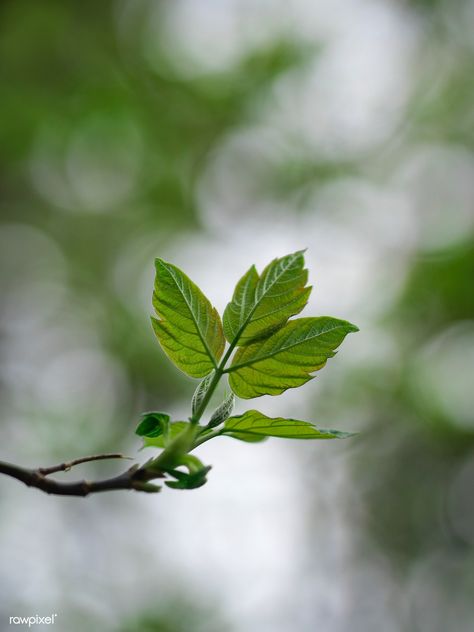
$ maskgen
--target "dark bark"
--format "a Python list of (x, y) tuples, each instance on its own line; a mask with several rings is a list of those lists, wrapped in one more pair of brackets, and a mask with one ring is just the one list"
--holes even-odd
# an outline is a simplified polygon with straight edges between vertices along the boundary
[(93, 461), (116, 458), (127, 458), (120, 454), (101, 454), (81, 458), (54, 466), (32, 469), (0, 461), (0, 473), (13, 478), (22, 482), (27, 486), (36, 488), (48, 494), (84, 497), (94, 493), (117, 490), (133, 490), (151, 493), (159, 491), (160, 487), (149, 482), (150, 480), (164, 477), (163, 473), (135, 465), (117, 476), (97, 481), (82, 480), (70, 482), (51, 479), (48, 475), (62, 471), (66, 471), (79, 464)]

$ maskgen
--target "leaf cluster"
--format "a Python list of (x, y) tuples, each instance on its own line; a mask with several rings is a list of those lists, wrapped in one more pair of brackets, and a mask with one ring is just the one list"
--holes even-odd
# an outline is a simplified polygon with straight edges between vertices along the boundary
[[(152, 319), (153, 329), (164, 352), (179, 369), (193, 378), (201, 378), (191, 400), (191, 415), (187, 421), (171, 421), (170, 415), (160, 412), (145, 413), (136, 431), (144, 440), (144, 446), (163, 449), (158, 457), (150, 460), (146, 465), (169, 475), (173, 480), (165, 481), (168, 486), (181, 489), (190, 489), (203, 485), (210, 468), (189, 453), (200, 444), (218, 436), (226, 436), (248, 442), (258, 442), (270, 437), (301, 439), (324, 439), (345, 438), (352, 435), (340, 431), (319, 429), (313, 423), (290, 418), (271, 418), (253, 408), (240, 415), (232, 416), (235, 398), (249, 399), (267, 395), (279, 395), (288, 389), (303, 386), (333, 357), (347, 334), (358, 331), (357, 327), (347, 321), (327, 316), (295, 318), (307, 304), (312, 288), (307, 285), (308, 275), (304, 260), (304, 250), (271, 261), (260, 274), (253, 265), (239, 281), (221, 319), (220, 315), (196, 284), (176, 266), (161, 259), (155, 261), (156, 275), (153, 296), (153, 306), (156, 314)], [(206, 423), (200, 422), (220, 381), (226, 376), (231, 392), (213, 412)]]

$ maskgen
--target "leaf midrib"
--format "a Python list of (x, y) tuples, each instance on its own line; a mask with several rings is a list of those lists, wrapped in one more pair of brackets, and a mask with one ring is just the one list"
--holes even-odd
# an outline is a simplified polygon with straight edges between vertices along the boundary
[[(312, 438), (316, 435), (322, 438), (325, 437), (330, 438), (334, 436), (334, 433), (326, 432), (322, 431), (315, 427), (313, 427), (307, 422), (300, 422), (305, 426), (297, 424), (288, 424), (287, 426), (273, 427), (265, 425), (251, 429), (242, 429), (237, 427), (233, 428), (226, 428), (222, 430), (222, 434), (232, 433), (236, 433), (261, 436), (264, 434), (267, 436), (281, 436), (283, 435), (269, 434), (273, 431), (281, 430), (284, 432), (288, 429), (288, 435), (293, 427), (293, 432), (301, 428), (302, 432), (294, 432), (293, 436), (300, 438), (303, 437)], [(268, 430), (268, 434), (264, 432)]]
[(254, 313), (269, 291), (277, 282), (288, 270), (294, 263), (297, 257), (295, 256), (288, 265), (283, 270), (274, 280), (272, 284), (267, 288), (264, 287), (264, 292), (258, 301), (254, 302), (254, 305), (249, 313), (246, 319), (238, 331), (232, 343), (232, 347), (236, 346), (239, 339), (242, 335), (245, 329), (249, 323)]
[[(275, 352), (270, 352), (264, 356), (255, 358), (250, 361), (234, 365), (225, 370), (225, 372), (230, 373), (242, 368), (249, 366), (270, 358), (282, 352), (304, 343), (327, 333), (332, 332), (340, 328), (344, 328), (344, 325), (338, 325), (330, 329), (326, 329), (325, 331), (317, 333), (316, 335), (309, 336), (292, 344), (286, 345), (279, 348)], [(267, 339), (265, 342), (269, 341)]]

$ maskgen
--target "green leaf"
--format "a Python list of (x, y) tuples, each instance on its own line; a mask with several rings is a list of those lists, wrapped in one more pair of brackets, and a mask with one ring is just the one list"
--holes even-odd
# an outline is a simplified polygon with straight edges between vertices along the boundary
[(310, 374), (322, 368), (328, 359), (335, 355), (335, 350), (342, 342), (348, 333), (358, 331), (357, 327), (346, 321), (328, 317), (299, 318), (289, 322), (281, 329), (266, 339), (238, 349), (233, 359), (232, 365), (228, 368), (230, 386), (236, 395), (245, 399), (266, 395), (277, 395), (289, 388), (301, 386), (313, 378)]
[(143, 418), (137, 427), (135, 432), (138, 436), (149, 437), (157, 437), (167, 433), (170, 420), (170, 416), (164, 413), (158, 412), (147, 412), (142, 415)]
[(283, 326), (291, 316), (298, 314), (305, 307), (312, 287), (305, 287), (309, 273), (304, 268), (304, 251), (299, 251), (272, 261), (259, 276), (254, 266), (241, 278), (236, 287), (232, 300), (226, 307), (223, 319), (225, 336), (230, 343), (237, 341), (240, 346), (244, 346), (259, 338), (266, 336)]
[(186, 427), (190, 426), (189, 422), (180, 421), (176, 422), (172, 422), (169, 426), (169, 430), (167, 439), (165, 442), (165, 438), (163, 435), (147, 436), (143, 436), (144, 443), (143, 448), (147, 447), (164, 448), (167, 443), (168, 443), (184, 431)]
[(226, 420), (230, 415), (233, 409), (235, 401), (235, 395), (231, 392), (217, 409), (216, 409), (206, 427), (212, 428), (217, 426)]
[(220, 316), (198, 287), (177, 267), (160, 259), (155, 259), (156, 275), (153, 304), (159, 319), (152, 318), (154, 330), (162, 347), (171, 360), (183, 371), (193, 377), (202, 377), (210, 373), (216, 367), (225, 346), (225, 341)]
[(207, 474), (210, 470), (212, 466), (203, 466), (201, 469), (190, 471), (190, 473), (183, 472), (179, 470), (175, 470), (168, 472), (178, 480), (174, 481), (166, 481), (165, 483), (168, 487), (176, 489), (195, 489), (200, 487), (207, 482)]
[(249, 433), (233, 431), (228, 431), (224, 430), (222, 433), (223, 435), (228, 436), (235, 439), (249, 443), (259, 443), (267, 440), (268, 437), (264, 435), (253, 434)]
[(225, 423), (222, 433), (240, 439), (245, 436), (249, 437), (248, 441), (254, 438), (271, 437), (289, 438), (300, 439), (326, 439), (347, 438), (355, 435), (354, 434), (335, 430), (321, 429), (316, 428), (312, 423), (288, 418), (270, 418), (256, 410), (249, 410), (242, 415), (230, 417)]

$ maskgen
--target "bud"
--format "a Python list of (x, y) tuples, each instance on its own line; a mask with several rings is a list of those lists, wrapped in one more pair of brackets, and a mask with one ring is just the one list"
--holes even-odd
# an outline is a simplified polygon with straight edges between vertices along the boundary
[(207, 425), (207, 427), (211, 428), (217, 426), (225, 421), (229, 417), (232, 412), (234, 406), (235, 398), (234, 394), (232, 392), (217, 409), (216, 409)]
[(209, 375), (204, 378), (199, 384), (196, 389), (192, 399), (192, 415), (194, 416), (199, 409), (206, 394), (210, 384), (214, 375), (214, 370)]

